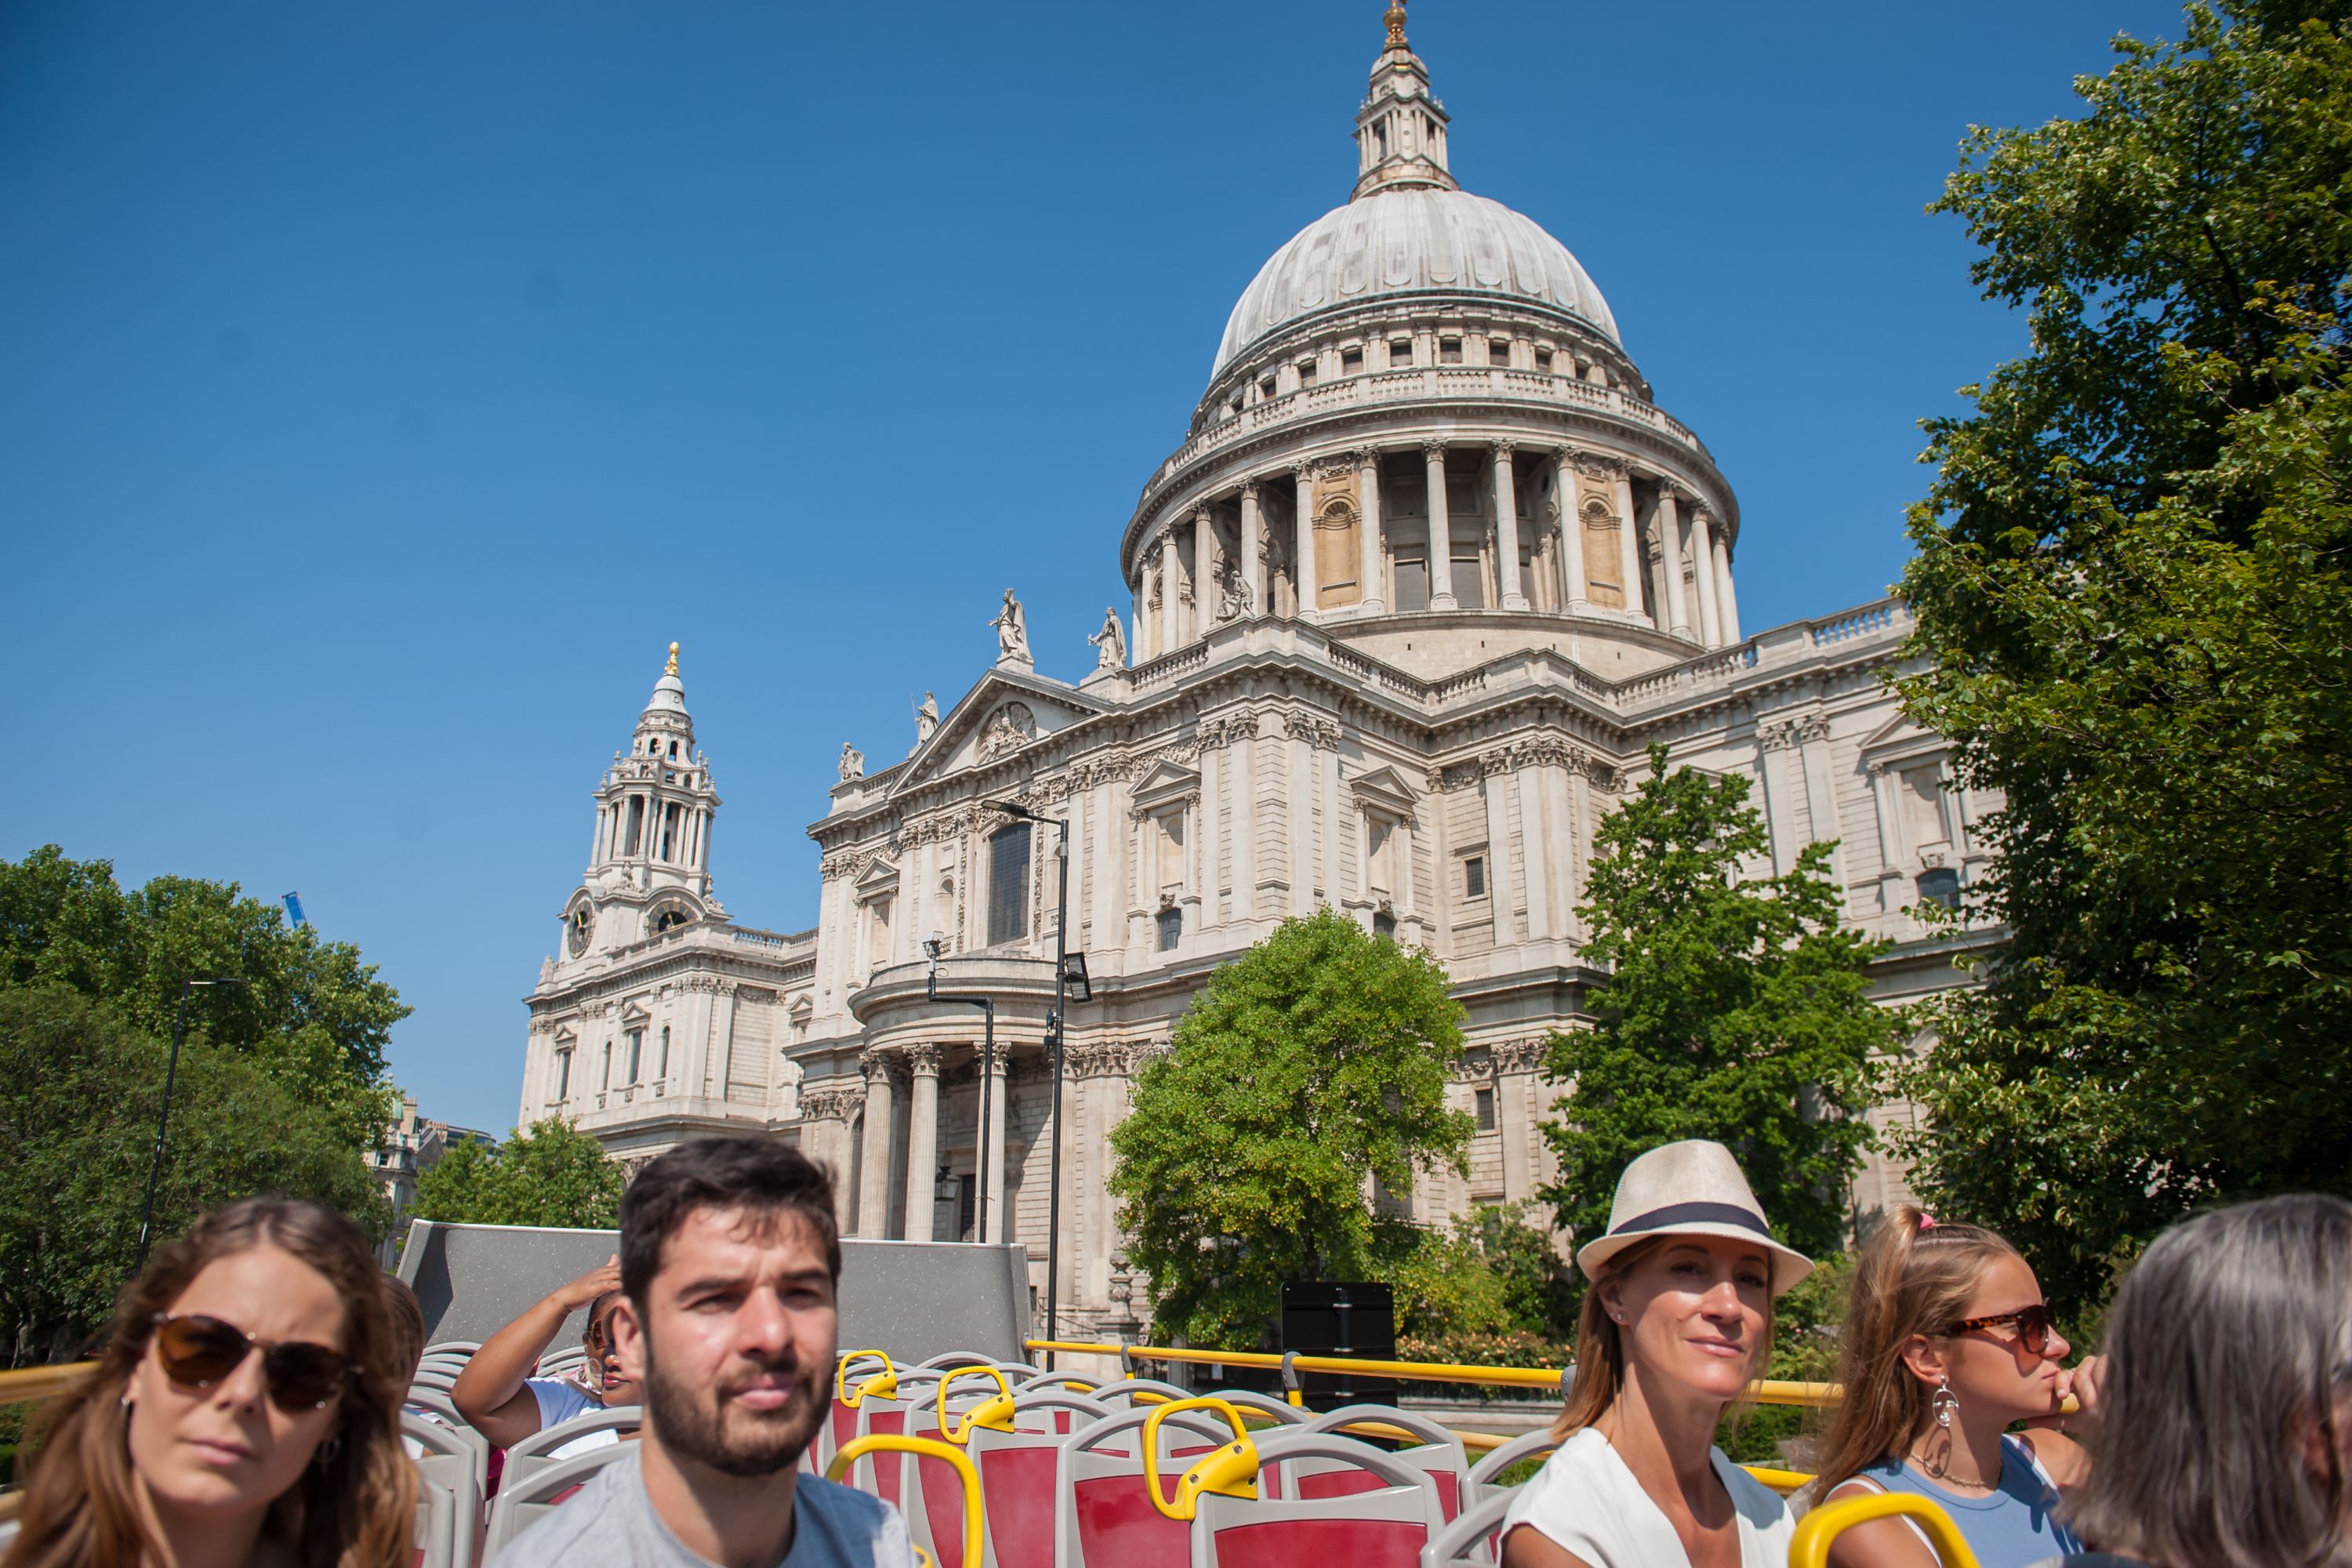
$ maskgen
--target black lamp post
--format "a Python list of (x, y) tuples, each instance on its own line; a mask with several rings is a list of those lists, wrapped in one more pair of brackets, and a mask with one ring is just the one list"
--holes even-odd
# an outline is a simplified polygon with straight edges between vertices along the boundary
[(922, 945), (930, 963), (927, 978), (927, 1000), (974, 1005), (984, 1010), (984, 1034), (980, 1064), (981, 1080), (980, 1131), (977, 1163), (977, 1182), (975, 1244), (986, 1242), (992, 1087), (993, 1056), (994, 998), (977, 994), (940, 994), (936, 991), (937, 965), (944, 945), (944, 936), (935, 933), (925, 938)]
[(188, 1000), (194, 989), (247, 984), (240, 977), (215, 977), (208, 979), (186, 979), (184, 983), (176, 1011), (156, 1141), (145, 1194), (132, 1276), (142, 1273), (149, 1249), (152, 1219), (164, 1154), (169, 1115), (176, 1075), (176, 1066), (184, 1037)]
[[(989, 801), (987, 805), (1017, 819), (1055, 827), (1057, 833), (1058, 876), (1055, 1005), (1047, 1022), (1052, 1080), (1051, 1117), (1054, 1132), (1050, 1165), (1047, 1314), (1047, 1341), (1057, 1338), (1059, 1217), (1062, 1189), (1063, 1108), (1062, 1095), (1065, 1017), (1073, 978), (1077, 985), (1076, 1001), (1090, 1001), (1090, 987), (1081, 956), (1074, 976), (1066, 942), (1066, 908), (1068, 868), (1066, 820), (1044, 816), (1011, 801)], [(1055, 1352), (1046, 1352), (1046, 1371), (1055, 1370)]]

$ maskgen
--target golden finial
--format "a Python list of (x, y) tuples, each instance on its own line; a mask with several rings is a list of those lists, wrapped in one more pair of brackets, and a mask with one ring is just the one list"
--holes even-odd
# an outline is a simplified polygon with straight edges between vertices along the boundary
[(678, 675), (678, 658), (680, 646), (676, 640), (669, 644), (666, 675), (675, 677)]
[(1391, 49), (1410, 48), (1405, 34), (1406, 12), (1404, 0), (1391, 0), (1384, 17), (1387, 28), (1386, 47)]

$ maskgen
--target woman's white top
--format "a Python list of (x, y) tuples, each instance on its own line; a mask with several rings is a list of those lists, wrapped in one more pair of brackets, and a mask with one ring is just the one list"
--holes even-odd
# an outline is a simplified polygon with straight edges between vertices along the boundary
[[(1551, 1456), (1536, 1476), (1520, 1487), (1501, 1527), (1505, 1538), (1516, 1526), (1528, 1525), (1593, 1568), (1686, 1568), (1689, 1561), (1675, 1528), (1602, 1434), (1590, 1426), (1576, 1433)], [(1781, 1568), (1787, 1563), (1795, 1522), (1782, 1500), (1714, 1447), (1710, 1458), (1733, 1502), (1743, 1568)]]

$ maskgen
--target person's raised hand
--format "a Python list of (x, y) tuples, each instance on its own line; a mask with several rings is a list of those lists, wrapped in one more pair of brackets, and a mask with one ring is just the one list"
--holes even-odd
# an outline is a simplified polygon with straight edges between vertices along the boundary
[(619, 1258), (614, 1254), (607, 1262), (561, 1287), (555, 1295), (568, 1311), (590, 1305), (602, 1294), (620, 1289)]
[(2077, 1407), (2072, 1413), (2054, 1409), (2051, 1414), (2032, 1418), (2023, 1424), (2029, 1428), (2079, 1436), (2099, 1424), (2101, 1393), (2107, 1362), (2104, 1355), (2091, 1355), (2073, 1368), (2062, 1368), (2055, 1376), (2054, 1397), (2062, 1405), (2071, 1394)]

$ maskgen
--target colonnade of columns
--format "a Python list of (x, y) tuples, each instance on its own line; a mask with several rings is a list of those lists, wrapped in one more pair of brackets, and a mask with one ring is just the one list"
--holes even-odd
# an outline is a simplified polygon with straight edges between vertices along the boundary
[[(1623, 616), (1713, 648), (1741, 641), (1727, 542), (1712, 513), (1666, 475), (1638, 471), (1614, 455), (1562, 447), (1546, 450), (1555, 509), (1549, 518), (1520, 518), (1518, 443), (1499, 440), (1464, 447), (1435, 440), (1423, 443), (1428, 529), (1428, 611), (1462, 608), (1448, 496), (1449, 455), (1475, 451), (1487, 467), (1492, 532), (1477, 548), (1482, 565), (1491, 543), (1496, 607), (1506, 610)], [(1170, 519), (1139, 553), (1133, 638), (1139, 661), (1174, 651), (1226, 619), (1264, 615), (1272, 609), (1268, 547), (1288, 543), (1288, 574), (1303, 619), (1390, 614), (1391, 550), (1382, 497), (1382, 449), (1369, 447), (1292, 468), (1287, 523), (1269, 516), (1281, 480), (1254, 476)], [(1352, 602), (1325, 605), (1327, 571), (1348, 563), (1318, 562), (1315, 522), (1318, 478), (1328, 488), (1353, 469), (1356, 548)], [(1615, 548), (1597, 580), (1614, 574), (1622, 606), (1607, 605), (1594, 595), (1581, 497), (1602, 500)], [(1546, 581), (1545, 604), (1533, 602), (1522, 572), (1520, 530), (1528, 521), (1538, 531), (1539, 550), (1530, 563)], [(1237, 505), (1234, 550), (1227, 551), (1217, 526), (1218, 511)], [(1653, 496), (1646, 514), (1637, 513), (1633, 485), (1638, 479)]]
[[(902, 1237), (915, 1242), (948, 1238), (934, 1235), (935, 1182), (939, 1167), (940, 1079), (945, 1049), (938, 1045), (918, 1044), (903, 1047), (868, 1047), (860, 1058), (866, 1084), (856, 1234), (873, 1239), (891, 1235), (891, 1193), (903, 1173)], [(976, 1161), (985, 1152), (984, 1167), (977, 1173), (988, 1239), (999, 1240), (1008, 1234), (1009, 1219), (1003, 1208), (1007, 1102), (1006, 1047), (1000, 1043), (986, 1064), (974, 1128)], [(898, 1096), (907, 1093), (907, 1141), (903, 1169), (895, 1161)]]

